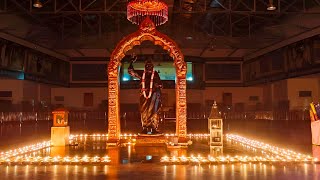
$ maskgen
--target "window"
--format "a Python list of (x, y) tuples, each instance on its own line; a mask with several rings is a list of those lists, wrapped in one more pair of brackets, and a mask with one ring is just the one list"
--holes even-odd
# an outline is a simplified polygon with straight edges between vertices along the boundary
[[(154, 68), (159, 74), (161, 80), (170, 80), (174, 81), (176, 77), (176, 73), (175, 68), (172, 64), (172, 62), (153, 62), (154, 64)], [(135, 80), (139, 80), (136, 78), (134, 78), (129, 75), (128, 71), (129, 63), (124, 62), (122, 66), (122, 75), (121, 81), (126, 81)], [(193, 66), (192, 62), (187, 62), (187, 73), (186, 75), (187, 81), (193, 81)], [(144, 65), (146, 65), (142, 62), (136, 62), (134, 65), (135, 70), (144, 70)]]
[(105, 63), (103, 64), (73, 64), (72, 67), (72, 80), (75, 81), (107, 81), (107, 76), (106, 69), (107, 65)]
[(55, 96), (54, 99), (56, 101), (61, 101), (59, 102), (64, 101), (64, 96)]
[(12, 97), (12, 91), (0, 91), (0, 97)]
[(259, 101), (259, 96), (249, 96), (249, 101)]
[(206, 76), (206, 80), (210, 81), (211, 80), (241, 80), (241, 65), (239, 64), (206, 64), (205, 69)]
[(299, 97), (311, 97), (312, 95), (312, 91), (299, 91)]
[(84, 93), (84, 106), (88, 107), (93, 106), (93, 93)]
[(232, 93), (223, 93), (222, 97), (223, 96), (222, 98), (223, 100), (223, 104), (227, 106), (232, 106)]

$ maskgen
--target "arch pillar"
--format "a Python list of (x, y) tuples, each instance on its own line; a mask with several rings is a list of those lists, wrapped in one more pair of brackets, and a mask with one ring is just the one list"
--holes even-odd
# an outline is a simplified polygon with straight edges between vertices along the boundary
[(187, 116), (186, 118), (187, 111), (186, 106), (187, 108), (186, 95), (186, 78), (184, 77), (179, 77), (181, 78), (177, 78), (176, 87), (176, 135), (177, 135), (179, 139), (178, 140), (179, 143), (186, 143), (187, 141), (186, 137), (187, 135), (187, 125), (186, 127), (187, 121)]

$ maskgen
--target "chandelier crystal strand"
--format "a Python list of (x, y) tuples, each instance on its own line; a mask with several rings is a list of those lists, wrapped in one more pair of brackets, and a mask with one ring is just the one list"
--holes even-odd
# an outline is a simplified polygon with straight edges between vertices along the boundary
[(145, 69), (142, 77), (142, 91), (144, 92), (142, 92), (145, 98), (148, 99), (151, 97), (152, 93), (153, 82), (154, 76), (154, 72), (155, 72), (153, 68), (151, 78), (150, 84), (149, 88), (150, 87), (148, 96), (146, 95), (145, 82)]
[(168, 8), (167, 4), (158, 0), (134, 0), (130, 2), (129, 2), (127, 6), (127, 19), (133, 23), (138, 25), (142, 22), (145, 17), (143, 16), (149, 16), (156, 25), (156, 26), (161, 25), (167, 22), (168, 20)]

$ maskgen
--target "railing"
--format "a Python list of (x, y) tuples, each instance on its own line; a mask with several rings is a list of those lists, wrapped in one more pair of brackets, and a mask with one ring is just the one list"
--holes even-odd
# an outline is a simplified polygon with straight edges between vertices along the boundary
[[(258, 120), (310, 120), (310, 119), (308, 111), (301, 111), (294, 110), (290, 111), (268, 111), (248, 112), (228, 112), (222, 113), (222, 118), (228, 120)], [(194, 119), (206, 119), (210, 116), (208, 112), (201, 111), (199, 112), (189, 112), (187, 113), (187, 117), (189, 120)], [(173, 120), (175, 120), (175, 112), (164, 112), (164, 119)]]
[[(190, 119), (206, 119), (207, 117), (206, 112), (202, 111), (198, 111), (200, 112), (187, 112), (187, 118)], [(167, 120), (175, 120), (176, 118), (176, 113), (174, 112), (164, 112), (163, 115), (164, 119)]]
[[(310, 120), (308, 111), (260, 111), (258, 112), (232, 112), (222, 113), (222, 118), (228, 120)], [(52, 120), (52, 112), (0, 112), (0, 123), (21, 122), (30, 122), (47, 121)], [(69, 114), (69, 119), (73, 121), (90, 119), (91, 120), (101, 120), (108, 121), (108, 116), (107, 112), (99, 111), (70, 111)], [(202, 111), (196, 112), (188, 112), (187, 115), (188, 120), (207, 119), (210, 113)], [(119, 115), (121, 120), (132, 119), (136, 119), (140, 117), (139, 112), (123, 112)], [(173, 111), (169, 111), (167, 112), (163, 112), (161, 118), (166, 121), (175, 121), (176, 117), (176, 113)]]
[(310, 120), (309, 113), (308, 111), (303, 111), (293, 110), (291, 111), (269, 111), (249, 112), (229, 112), (224, 114), (224, 119), (237, 120), (237, 119), (250, 120), (254, 119), (259, 120)]
[(0, 112), (0, 123), (21, 122), (20, 123), (24, 122), (35, 121), (47, 121), (52, 120), (52, 116), (51, 112)]
[(106, 120), (108, 119), (107, 112), (101, 111), (72, 111), (70, 112), (69, 113), (69, 119), (76, 120), (82, 120), (91, 119), (102, 120)]

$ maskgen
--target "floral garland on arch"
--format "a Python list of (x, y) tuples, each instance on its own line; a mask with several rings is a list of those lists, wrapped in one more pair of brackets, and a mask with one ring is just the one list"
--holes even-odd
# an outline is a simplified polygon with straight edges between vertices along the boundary
[(142, 92), (145, 98), (148, 99), (151, 97), (152, 93), (153, 81), (154, 77), (154, 73), (155, 73), (154, 69), (152, 69), (152, 72), (150, 84), (150, 88), (148, 96), (146, 95), (145, 82), (145, 78), (146, 70), (144, 70), (142, 78)]

